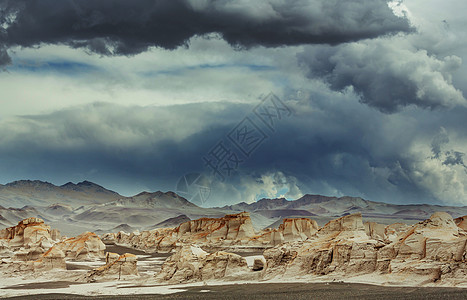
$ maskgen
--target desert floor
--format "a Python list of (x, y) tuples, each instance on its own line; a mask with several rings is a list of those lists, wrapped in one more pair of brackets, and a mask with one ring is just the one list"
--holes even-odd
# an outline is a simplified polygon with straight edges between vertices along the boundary
[(458, 288), (383, 287), (379, 286), (360, 284), (338, 283), (261, 283), (258, 284), (209, 285), (205, 286), (185, 287), (178, 292), (162, 295), (128, 295), (98, 296), (94, 297), (65, 294), (46, 294), (7, 298), (5, 299), (271, 299), (292, 299), (296, 300), (301, 299), (446, 299), (467, 299), (467, 290)]

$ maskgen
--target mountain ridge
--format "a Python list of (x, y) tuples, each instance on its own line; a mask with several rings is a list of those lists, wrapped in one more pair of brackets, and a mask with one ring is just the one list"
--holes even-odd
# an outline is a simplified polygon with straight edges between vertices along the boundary
[(279, 198), (272, 199), (264, 198), (249, 204), (244, 202), (220, 207), (200, 207), (171, 191), (141, 192), (133, 196), (126, 197), (90, 181), (84, 181), (77, 183), (68, 182), (61, 186), (37, 180), (19, 180), (0, 186), (0, 225), (5, 226), (16, 223), (21, 219), (39, 215), (68, 234), (79, 234), (82, 228), (110, 230), (119, 225), (126, 224), (136, 229), (146, 229), (164, 224), (178, 221), (177, 217), (184, 214), (189, 220), (204, 217), (216, 217), (245, 211), (250, 213), (256, 228), (261, 229), (285, 218), (307, 217), (323, 224), (334, 218), (356, 213), (361, 213), (366, 219), (384, 224), (398, 222), (409, 223), (426, 219), (436, 211), (446, 211), (454, 218), (467, 215), (467, 206), (446, 206), (427, 204), (392, 204), (368, 200), (358, 197), (345, 196), (337, 197), (309, 194), (294, 200)]

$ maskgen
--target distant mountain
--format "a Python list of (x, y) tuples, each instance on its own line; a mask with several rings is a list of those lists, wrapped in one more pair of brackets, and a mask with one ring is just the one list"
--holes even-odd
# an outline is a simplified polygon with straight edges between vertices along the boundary
[(175, 227), (176, 227), (182, 223), (187, 222), (192, 220), (187, 216), (185, 215), (179, 215), (179, 216), (171, 218), (169, 218), (166, 220), (157, 224), (148, 229), (158, 228)]
[(400, 205), (377, 202), (366, 200), (359, 197), (351, 197), (347, 196), (341, 197), (330, 197), (319, 195), (310, 195), (308, 194), (296, 200), (287, 200), (283, 198), (275, 199), (262, 199), (256, 202), (249, 204), (243, 202), (238, 204), (223, 207), (223, 209), (227, 209), (235, 211), (241, 210), (258, 213), (267, 216), (276, 217), (305, 216), (308, 211), (311, 215), (335, 217), (351, 214), (357, 212), (361, 212), (364, 217), (372, 217), (396, 219), (411, 220), (423, 220), (429, 218), (435, 211), (445, 211), (449, 213), (454, 217), (459, 217), (467, 214), (467, 206), (461, 207), (432, 205), (426, 204), (418, 204)]
[(100, 222), (109, 224), (118, 222), (118, 224), (125, 223), (138, 228), (147, 228), (153, 224), (157, 224), (170, 218), (176, 217), (182, 214), (186, 214), (196, 216), (213, 215), (222, 215), (224, 211), (218, 213), (218, 210), (199, 207), (173, 192), (163, 192), (159, 191), (154, 193), (144, 192), (132, 197), (123, 197), (117, 200), (103, 204), (90, 206), (85, 209), (80, 209), (78, 213), (72, 217), (73, 220), (87, 222), (92, 222), (96, 220)]
[(7, 207), (21, 208), (27, 205), (37, 207), (47, 207), (57, 203), (61, 203), (73, 207), (77, 207), (82, 205), (99, 204), (106, 203), (124, 197), (113, 191), (108, 190), (96, 184), (86, 181), (81, 182), (77, 184), (69, 183), (62, 186), (57, 186), (50, 183), (36, 180), (32, 181), (28, 180), (20, 180), (0, 186), (0, 205)]
[(116, 232), (125, 231), (123, 232), (131, 233), (135, 231), (135, 228), (134, 228), (127, 224), (120, 224), (112, 229), (111, 232)]
[(27, 218), (32, 217), (36, 217), (40, 215), (40, 212), (34, 208), (29, 206), (26, 206), (22, 208), (6, 208), (2, 206), (0, 206), (0, 223), (1, 223), (3, 227), (9, 227), (15, 225), (20, 221)]
[(113, 232), (117, 230), (132, 231), (138, 229), (152, 229), (158, 227), (174, 227), (186, 221), (203, 217), (221, 217), (228, 213), (250, 212), (253, 225), (258, 230), (268, 226), (277, 226), (283, 218), (294, 217), (305, 217), (314, 219), (321, 225), (339, 216), (360, 212), (366, 221), (375, 221), (383, 224), (398, 222), (412, 223), (429, 218), (435, 211), (444, 211), (450, 213), (454, 218), (467, 215), (467, 207), (440, 206), (424, 204), (414, 205), (397, 205), (371, 201), (356, 197), (330, 197), (319, 195), (306, 195), (296, 200), (288, 200), (283, 198), (271, 199), (263, 199), (249, 204), (244, 202), (219, 208), (202, 208), (173, 192), (143, 192), (131, 197), (126, 197), (87, 180), (76, 184), (70, 182), (61, 186), (57, 186), (48, 182), (21, 180), (0, 186), (0, 227), (9, 227), (28, 217), (39, 217), (46, 220), (52, 226), (59, 229), (66, 235), (77, 235), (86, 230), (102, 230), (99, 232)]
[(63, 204), (57, 203), (46, 208), (45, 211), (46, 214), (50, 214), (56, 216), (60, 216), (68, 214), (70, 214), (73, 212), (73, 208), (71, 206)]
[(121, 197), (123, 198), (104, 204), (107, 206), (111, 206), (149, 208), (197, 208), (198, 206), (190, 202), (184, 198), (171, 191), (165, 192), (158, 191), (153, 193), (145, 192), (139, 194), (132, 197)]
[(87, 181), (83, 181), (76, 184), (69, 182), (59, 187), (61, 187), (61, 188), (77, 192), (92, 193), (100, 193), (106, 195), (111, 195), (120, 197), (122, 196), (113, 191), (107, 189), (99, 185), (92, 182)]
[(171, 218), (176, 218), (182, 214), (190, 218), (198, 218), (204, 216), (218, 217), (225, 214), (225, 210), (199, 207), (173, 192), (143, 192), (131, 197), (126, 197), (92, 182), (84, 181), (76, 184), (70, 182), (60, 186), (40, 181), (20, 180), (0, 186), (0, 227), (9, 227), (28, 217), (40, 217), (66, 234), (73, 235), (79, 234), (84, 229), (91, 230), (112, 231), (120, 229), (127, 231), (144, 228), (164, 221)]

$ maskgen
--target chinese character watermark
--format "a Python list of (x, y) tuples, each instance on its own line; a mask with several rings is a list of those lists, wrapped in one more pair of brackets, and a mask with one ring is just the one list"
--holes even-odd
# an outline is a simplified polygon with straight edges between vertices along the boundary
[[(227, 135), (221, 139), (202, 157), (203, 165), (215, 179), (223, 182), (237, 171), (240, 165), (246, 161), (269, 137), (268, 133), (274, 133), (276, 125), (282, 120), (292, 116), (292, 110), (274, 94), (270, 93), (254, 109), (229, 131)], [(208, 199), (211, 193), (209, 181), (202, 173), (192, 173), (184, 175), (178, 182), (176, 192), (190, 201), (196, 204), (204, 204)]]

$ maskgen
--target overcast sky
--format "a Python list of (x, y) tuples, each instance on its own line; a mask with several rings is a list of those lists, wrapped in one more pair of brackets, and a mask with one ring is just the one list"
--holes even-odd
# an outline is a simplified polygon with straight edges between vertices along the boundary
[(131, 195), (142, 191), (175, 190), (179, 178), (190, 173), (214, 174), (208, 206), (254, 201), (262, 197), (283, 197), (294, 199), (308, 193), (336, 196), (346, 195), (393, 203), (431, 203), (445, 205), (467, 205), (467, 169), (464, 155), (467, 151), (467, 66), (466, 0), (409, 0), (403, 1), (365, 0), (344, 1), (334, 0), (186, 0), (156, 1), (150, 0), (52, 1), (0, 0), (0, 184), (22, 179), (37, 179), (58, 184), (90, 180), (125, 195)]

